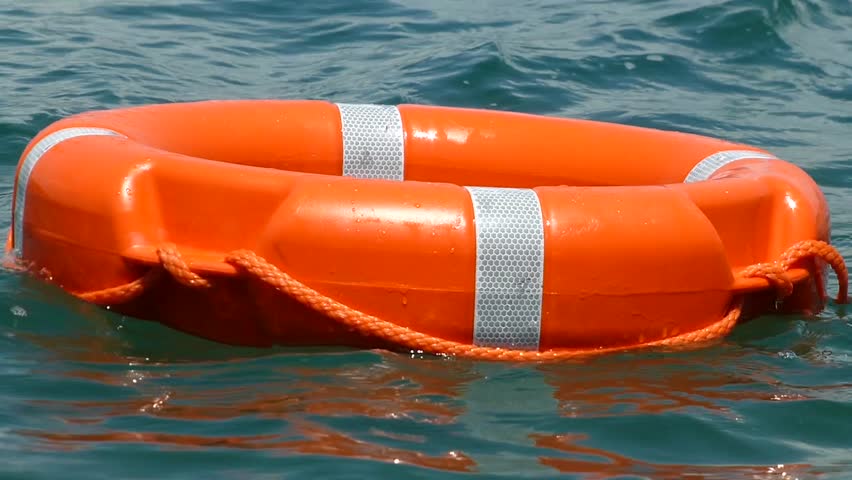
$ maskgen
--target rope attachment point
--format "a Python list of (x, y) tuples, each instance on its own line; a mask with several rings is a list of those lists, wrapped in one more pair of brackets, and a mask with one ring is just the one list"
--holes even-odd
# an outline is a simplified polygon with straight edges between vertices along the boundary
[(849, 303), (848, 294), (848, 271), (844, 259), (834, 247), (826, 242), (818, 240), (805, 240), (797, 243), (787, 249), (774, 263), (758, 263), (745, 268), (740, 272), (740, 276), (747, 278), (756, 277), (763, 277), (775, 286), (781, 299), (788, 297), (793, 293), (794, 286), (787, 273), (797, 262), (809, 258), (819, 259), (826, 262), (833, 270), (838, 277), (839, 289), (835, 302), (840, 305)]

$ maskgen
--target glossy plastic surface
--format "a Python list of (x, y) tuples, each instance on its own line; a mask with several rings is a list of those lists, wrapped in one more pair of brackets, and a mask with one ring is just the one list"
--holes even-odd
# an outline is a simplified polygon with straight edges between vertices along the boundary
[[(540, 348), (633, 345), (697, 329), (723, 317), (735, 295), (749, 295), (752, 316), (774, 308), (772, 293), (766, 280), (738, 278), (738, 271), (749, 264), (773, 260), (788, 246), (803, 239), (829, 239), (829, 218), (825, 199), (805, 172), (783, 160), (743, 160), (722, 168), (708, 182), (682, 183), (695, 164), (717, 151), (756, 148), (693, 135), (586, 121), (477, 110), (405, 105), (399, 107), (405, 135), (405, 182), (341, 177), (343, 153), (340, 116), (334, 104), (318, 101), (220, 101), (150, 106), (82, 114), (54, 123), (33, 140), (28, 149), (50, 132), (77, 126), (108, 128), (126, 137), (83, 137), (66, 140), (46, 153), (29, 175), (21, 239), (10, 237), (9, 247), (21, 246), (23, 259), (71, 292), (91, 291), (132, 281), (157, 261), (153, 249), (165, 242), (177, 244), (197, 272), (221, 279), (214, 290), (194, 291), (166, 278), (139, 299), (113, 309), (223, 342), (241, 344), (339, 344), (380, 347), (268, 288), (240, 277), (221, 258), (235, 249), (251, 249), (312, 288), (351, 307), (432, 335), (461, 342), (471, 342), (475, 299), (476, 241), (471, 199), (464, 186), (533, 188), (540, 199), (546, 237)], [(816, 311), (824, 305), (822, 265), (807, 264), (791, 273), (799, 284), (784, 309)]]

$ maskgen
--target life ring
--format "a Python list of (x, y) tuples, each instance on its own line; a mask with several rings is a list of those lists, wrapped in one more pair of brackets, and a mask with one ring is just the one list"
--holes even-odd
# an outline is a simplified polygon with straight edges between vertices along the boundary
[(830, 213), (819, 187), (802, 169), (759, 148), (696, 135), (585, 120), (440, 106), (339, 104), (315, 100), (233, 100), (153, 105), (83, 113), (57, 121), (38, 134), (23, 151), (16, 176), (12, 222), (6, 250), (22, 264), (83, 299), (140, 319), (150, 319), (211, 340), (240, 345), (340, 345), (420, 350), (485, 358), (534, 359), (557, 358), (656, 345), (688, 345), (725, 336), (737, 322), (770, 312), (817, 312), (826, 306), (826, 265), (831, 265), (840, 277), (838, 301), (846, 301), (847, 274), (843, 260), (830, 244)]

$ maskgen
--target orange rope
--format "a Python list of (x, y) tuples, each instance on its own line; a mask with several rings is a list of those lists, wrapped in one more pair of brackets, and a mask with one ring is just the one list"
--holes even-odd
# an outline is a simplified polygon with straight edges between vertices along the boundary
[(848, 272), (843, 258), (833, 246), (823, 241), (815, 240), (804, 240), (790, 247), (783, 253), (778, 261), (771, 263), (759, 263), (748, 267), (741, 271), (740, 275), (744, 277), (763, 277), (776, 286), (782, 298), (790, 295), (793, 291), (793, 284), (786, 272), (801, 260), (812, 257), (821, 259), (830, 265), (837, 276), (839, 281), (839, 290), (836, 302), (840, 304), (848, 303)]
[(171, 244), (166, 244), (157, 250), (159, 259), (163, 267), (181, 284), (189, 287), (202, 288), (209, 288), (212, 283), (193, 272), (191, 270), (175, 246)]
[[(411, 350), (480, 359), (525, 361), (535, 361), (567, 359), (646, 347), (680, 347), (717, 339), (727, 335), (736, 325), (742, 310), (742, 298), (735, 300), (728, 313), (720, 320), (701, 329), (656, 341), (635, 345), (590, 349), (555, 349), (544, 351), (536, 351), (477, 346), (443, 339), (407, 328), (362, 312), (336, 301), (303, 284), (250, 250), (238, 250), (226, 256), (225, 261), (252, 275), (286, 295), (363, 335), (378, 338)], [(791, 246), (777, 262), (756, 264), (741, 271), (743, 277), (764, 277), (776, 286), (781, 297), (792, 294), (793, 286), (786, 273), (795, 263), (808, 257), (821, 258), (830, 265), (838, 276), (840, 285), (837, 303), (847, 303), (848, 275), (844, 261), (834, 247), (822, 241), (807, 240)], [(210, 287), (210, 282), (191, 271), (175, 246), (165, 245), (157, 250), (161, 264), (179, 283), (190, 287), (203, 288)], [(125, 302), (143, 292), (153, 280), (154, 275), (150, 274), (127, 285), (79, 295), (83, 299), (100, 304)]]
[(127, 284), (86, 293), (74, 293), (77, 297), (83, 300), (94, 304), (103, 305), (118, 304), (125, 303), (137, 297), (146, 291), (161, 275), (162, 271), (159, 269), (152, 269), (146, 275)]

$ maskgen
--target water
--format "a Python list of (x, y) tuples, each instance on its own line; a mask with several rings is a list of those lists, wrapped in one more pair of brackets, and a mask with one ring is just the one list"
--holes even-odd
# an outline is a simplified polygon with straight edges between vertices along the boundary
[[(764, 318), (737, 329), (724, 343), (698, 352), (623, 354), (580, 363), (543, 366), (497, 364), (366, 351), (330, 350), (246, 350), (216, 345), (81, 304), (31, 279), (2, 271), (0, 291), (0, 473), (3, 478), (357, 478), (461, 478), (473, 473), (496, 478), (682, 478), (727, 479), (852, 478), (852, 326), (845, 309), (832, 303), (817, 318)], [(148, 103), (223, 98), (319, 98), (334, 101), (389, 103), (407, 102), (482, 107), (603, 120), (700, 133), (758, 145), (802, 166), (820, 183), (833, 211), (833, 242), (849, 257), (852, 243), (852, 79), (852, 4), (847, 0), (756, 1), (656, 0), (563, 2), (555, 0), (298, 2), (271, 0), (112, 2), (91, 0), (32, 2), (0, 2), (0, 189), (9, 193), (15, 164), (27, 141), (50, 122), (79, 111)], [(8, 213), (10, 197), (4, 194), (0, 207)]]

